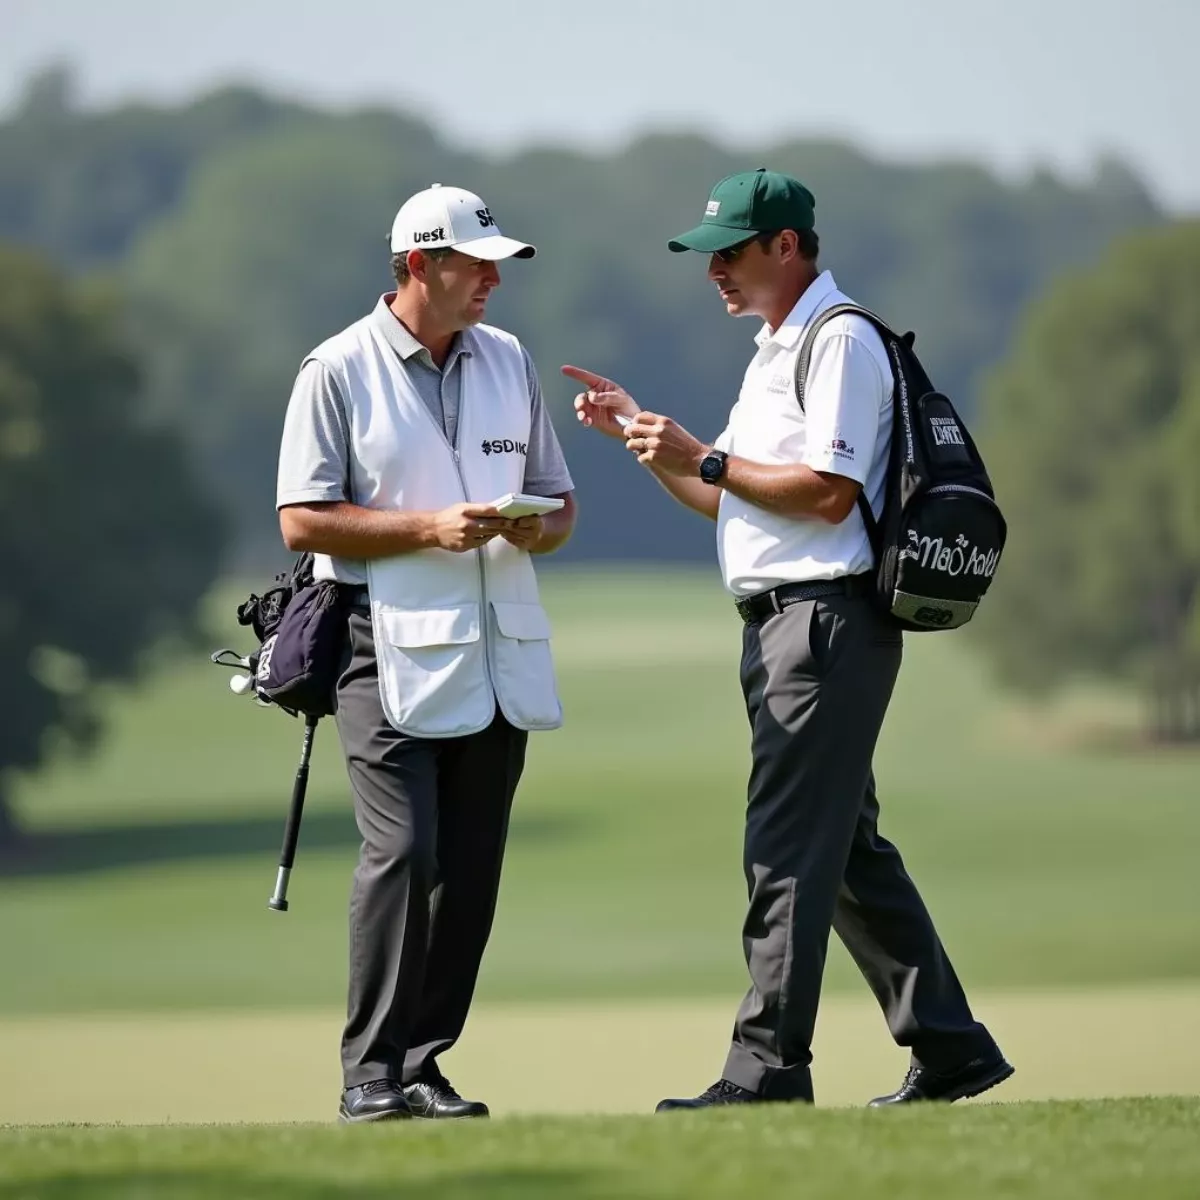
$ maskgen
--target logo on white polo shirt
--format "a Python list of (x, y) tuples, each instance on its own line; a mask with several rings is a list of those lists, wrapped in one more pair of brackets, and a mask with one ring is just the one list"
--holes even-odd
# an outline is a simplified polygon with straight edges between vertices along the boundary
[(792, 379), (789, 375), (777, 374), (771, 377), (766, 386), (767, 392), (774, 394), (787, 394), (791, 391)]
[(849, 460), (853, 460), (855, 456), (855, 449), (842, 438), (834, 438), (828, 444), (825, 451), (835, 457), (839, 457)]

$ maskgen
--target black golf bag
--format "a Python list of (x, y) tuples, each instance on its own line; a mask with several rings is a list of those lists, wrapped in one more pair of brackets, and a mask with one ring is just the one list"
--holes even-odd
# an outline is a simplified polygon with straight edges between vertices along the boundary
[(260, 596), (254, 593), (236, 609), (239, 624), (250, 627), (259, 642), (258, 649), (243, 657), (228, 648), (212, 654), (212, 662), (248, 672), (231, 680), (231, 689), (240, 694), (253, 692), (260, 704), (276, 706), (293, 716), (304, 714), (304, 730), (300, 761), (295, 778), (274, 893), (267, 903), (271, 909), (286, 912), (288, 883), (294, 860), (307, 785), (312, 746), (317, 722), (333, 712), (337, 677), (345, 641), (345, 614), (336, 583), (313, 579), (313, 555), (304, 553), (289, 572), (277, 575), (275, 585)]
[(345, 637), (345, 621), (337, 584), (312, 578), (312, 554), (302, 554), (290, 573), (278, 574), (275, 585), (260, 596), (253, 593), (237, 610), (238, 624), (251, 627), (261, 646), (248, 657), (252, 666), (253, 691), (262, 700), (276, 705), (293, 715), (300, 713), (319, 718), (333, 712), (334, 689)]

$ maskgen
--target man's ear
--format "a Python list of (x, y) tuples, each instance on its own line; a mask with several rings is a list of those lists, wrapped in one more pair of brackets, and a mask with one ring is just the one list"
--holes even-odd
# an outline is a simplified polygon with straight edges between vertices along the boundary
[(799, 249), (799, 241), (796, 233), (791, 229), (781, 231), (778, 237), (777, 245), (781, 261), (786, 262), (790, 261), (798, 255)]
[(414, 279), (422, 283), (426, 283), (428, 275), (429, 259), (422, 251), (413, 249), (408, 251), (406, 255), (406, 261), (410, 275)]

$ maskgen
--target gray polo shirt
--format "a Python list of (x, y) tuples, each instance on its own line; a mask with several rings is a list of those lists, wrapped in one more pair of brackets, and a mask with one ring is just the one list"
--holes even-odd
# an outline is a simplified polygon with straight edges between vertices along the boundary
[[(315, 360), (304, 362), (294, 384), (285, 417), (277, 484), (277, 508), (291, 504), (350, 500), (349, 487), (350, 436), (345, 404), (336, 382), (326, 366)], [(458, 419), (461, 403), (462, 359), (472, 354), (473, 339), (470, 328), (456, 337), (444, 367), (439, 370), (428, 351), (389, 309), (393, 294), (382, 296), (369, 318), (401, 359), (407, 375), (452, 445), (457, 447)], [(523, 350), (531, 403), (531, 428), (527, 451), (523, 491), (548, 496), (571, 492), (574, 486), (543, 399), (535, 367), (527, 351)], [(338, 582), (366, 583), (365, 564), (355, 560), (333, 559), (334, 573)]]

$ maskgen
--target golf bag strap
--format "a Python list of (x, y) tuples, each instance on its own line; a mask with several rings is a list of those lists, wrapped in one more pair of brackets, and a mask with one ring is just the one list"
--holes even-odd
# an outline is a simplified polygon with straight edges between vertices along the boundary
[[(835, 305), (821, 313), (809, 325), (797, 356), (795, 371), (795, 389), (797, 401), (802, 412), (805, 411), (804, 393), (816, 335), (829, 320), (846, 314), (857, 315), (871, 322), (884, 340), (900, 340), (887, 323), (872, 311), (854, 303), (844, 303)], [(877, 564), (880, 560), (882, 532), (865, 493), (865, 488), (861, 487), (857, 497), (857, 505)], [(893, 370), (893, 405), (895, 408), (896, 390)]]

